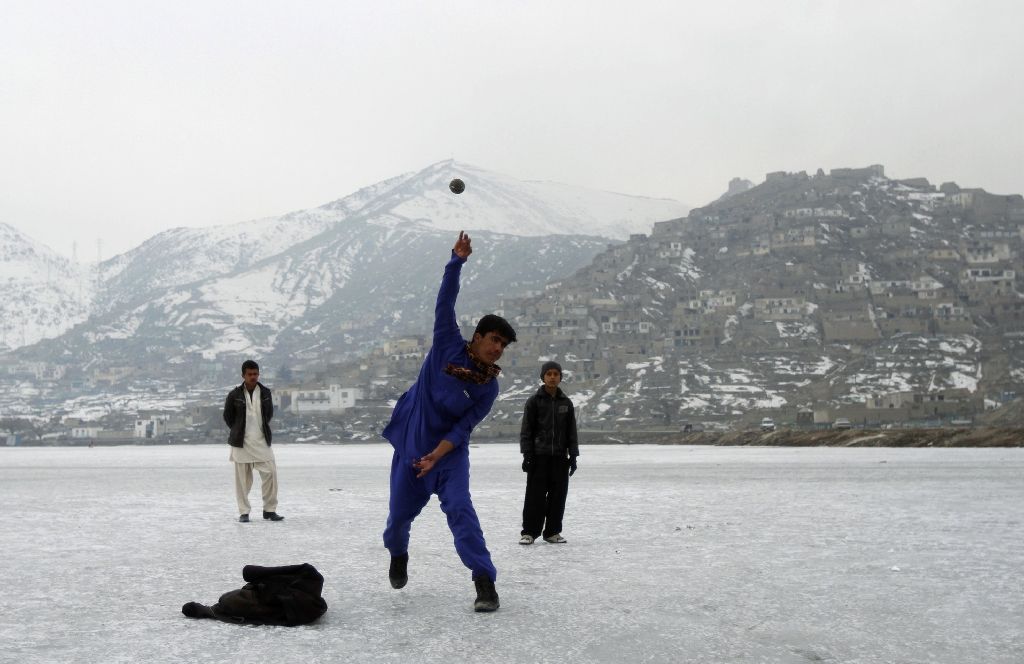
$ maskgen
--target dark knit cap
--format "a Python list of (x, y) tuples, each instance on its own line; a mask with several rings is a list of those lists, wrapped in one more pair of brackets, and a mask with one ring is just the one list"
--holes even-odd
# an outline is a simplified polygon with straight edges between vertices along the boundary
[(543, 364), (540, 371), (540, 378), (543, 379), (547, 371), (551, 369), (556, 369), (562, 375), (562, 368), (557, 362), (553, 361), (548, 361)]

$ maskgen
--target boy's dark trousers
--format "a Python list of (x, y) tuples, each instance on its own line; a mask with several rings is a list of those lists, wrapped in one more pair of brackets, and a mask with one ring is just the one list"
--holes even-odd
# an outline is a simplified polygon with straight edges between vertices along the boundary
[(569, 482), (569, 462), (568, 458), (539, 455), (534, 455), (529, 467), (523, 513), (523, 529), (521, 534), (528, 534), (535, 538), (552, 536), (561, 532), (563, 517)]

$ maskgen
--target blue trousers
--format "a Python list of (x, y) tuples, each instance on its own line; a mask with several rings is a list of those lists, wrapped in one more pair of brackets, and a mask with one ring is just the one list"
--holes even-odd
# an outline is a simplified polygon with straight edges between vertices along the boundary
[(479, 520), (472, 503), (469, 488), (469, 465), (468, 456), (453, 459), (439, 468), (435, 466), (424, 478), (417, 478), (418, 471), (408, 462), (403, 463), (395, 451), (391, 466), (389, 514), (383, 537), (384, 544), (393, 557), (407, 553), (412, 523), (434, 493), (439, 497), (441, 507), (453, 536), (455, 548), (463, 564), (472, 571), (472, 577), (485, 576), (495, 582), (497, 574), (486, 546)]

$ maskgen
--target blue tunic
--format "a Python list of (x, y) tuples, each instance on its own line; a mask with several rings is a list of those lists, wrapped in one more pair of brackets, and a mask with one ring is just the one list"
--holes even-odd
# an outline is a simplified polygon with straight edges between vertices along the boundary
[(434, 468), (453, 464), (468, 455), (468, 443), (471, 431), (489, 412), (500, 390), (495, 379), (481, 385), (461, 380), (444, 372), (449, 363), (470, 368), (474, 366), (468, 355), (455, 315), (455, 304), (459, 290), (459, 277), (464, 260), (453, 254), (446, 266), (436, 304), (432, 346), (412, 387), (399, 398), (383, 436), (390, 441), (402, 461), (409, 464), (435, 449), (441, 440), (447, 440), (455, 446)]
[[(457, 553), (465, 566), (471, 570), (473, 577), (484, 576), (494, 581), (497, 576), (470, 496), (468, 441), (473, 428), (488, 414), (498, 393), (498, 382), (493, 379), (484, 384), (463, 381), (444, 372), (449, 364), (470, 368), (474, 367), (459, 329), (454, 308), (459, 289), (459, 277), (464, 260), (453, 253), (446, 266), (436, 304), (432, 347), (425, 359), (416, 382), (398, 401), (383, 435), (394, 447), (390, 480), (389, 516), (383, 536), (385, 546), (394, 557), (407, 553), (412, 523), (433, 494), (437, 494), (451, 530)], [(426, 476), (419, 478), (413, 462), (435, 449), (441, 440), (447, 440), (455, 447), (437, 462)]]

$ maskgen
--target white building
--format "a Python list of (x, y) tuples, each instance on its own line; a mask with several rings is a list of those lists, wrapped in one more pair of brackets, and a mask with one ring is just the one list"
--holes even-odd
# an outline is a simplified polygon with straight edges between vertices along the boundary
[(928, 275), (922, 275), (913, 280), (910, 285), (911, 290), (916, 292), (937, 290), (943, 288), (942, 283)]
[(355, 406), (356, 400), (362, 397), (362, 391), (357, 388), (344, 387), (337, 384), (331, 384), (327, 388), (317, 387), (296, 388), (288, 391), (291, 397), (290, 406), (290, 411), (297, 414), (306, 413), (339, 413)]
[(165, 435), (167, 431), (168, 418), (164, 415), (155, 417), (137, 418), (134, 427), (134, 438), (148, 439), (159, 437)]
[(982, 268), (971, 268), (964, 271), (964, 275), (968, 280), (976, 282), (994, 282), (1005, 281), (1009, 284), (1012, 284), (1015, 278), (1015, 271), (1008, 269)]

